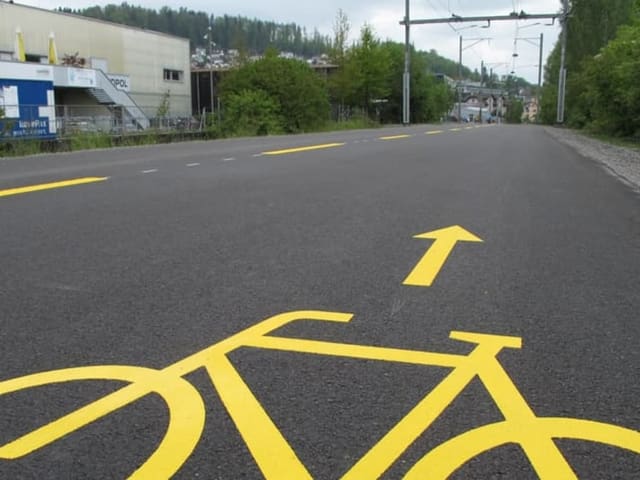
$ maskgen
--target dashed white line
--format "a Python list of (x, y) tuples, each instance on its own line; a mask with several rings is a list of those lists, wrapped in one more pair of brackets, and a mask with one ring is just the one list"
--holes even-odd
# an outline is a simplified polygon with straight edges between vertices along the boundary
[(150, 169), (148, 170), (144, 170), (140, 173), (146, 174), (159, 172), (158, 171), (158, 169)]
[(237, 160), (233, 157), (228, 157), (230, 158), (225, 158), (221, 160), (224, 162), (229, 162)]
[(190, 164), (186, 164), (186, 166), (191, 168), (192, 167), (200, 166), (200, 163), (188, 163)]
[(261, 153), (257, 153), (259, 154), (254, 154), (252, 155), (255, 159), (256, 158), (263, 156), (263, 154)]

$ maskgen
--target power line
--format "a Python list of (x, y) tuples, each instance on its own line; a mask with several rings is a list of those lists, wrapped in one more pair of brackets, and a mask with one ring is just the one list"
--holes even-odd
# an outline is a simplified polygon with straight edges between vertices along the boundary
[[(512, 0), (514, 10), (507, 15), (483, 15), (464, 17), (451, 12), (449, 17), (440, 18), (420, 19), (418, 20), (409, 18), (409, 0), (406, 0), (405, 17), (399, 23), (405, 27), (405, 48), (408, 53), (409, 46), (409, 28), (413, 25), (429, 25), (446, 23), (454, 32), (458, 33), (458, 29), (454, 28), (452, 24), (461, 23), (468, 23), (487, 22), (487, 28), (490, 27), (492, 22), (501, 21), (516, 21), (516, 26), (514, 38), (513, 70), (514, 74), (517, 54), (517, 40), (519, 33), (520, 26), (519, 22), (525, 20), (530, 20), (555, 19), (562, 16), (557, 13), (528, 14), (522, 10), (517, 11), (517, 6), (521, 5), (520, 1)], [(409, 56), (406, 52), (405, 59), (405, 65), (403, 77), (403, 123), (408, 125), (410, 116), (410, 105), (409, 86), (410, 82), (409, 61)], [(564, 74), (564, 48), (563, 48), (561, 61), (562, 65), (561, 72), (561, 80)], [(566, 16), (568, 0), (563, 0), (565, 7), (563, 11), (563, 20), (566, 21)], [(460, 55), (462, 51), (462, 37), (460, 37)], [(562, 84), (558, 92), (563, 91)], [(559, 106), (561, 97), (559, 94), (558, 99)], [(474, 50), (474, 54), (478, 55), (478, 52)], [(461, 64), (461, 59), (459, 62), (459, 71)], [(440, 5), (442, 0), (437, 0)], [(427, 2), (433, 6), (430, 0)]]

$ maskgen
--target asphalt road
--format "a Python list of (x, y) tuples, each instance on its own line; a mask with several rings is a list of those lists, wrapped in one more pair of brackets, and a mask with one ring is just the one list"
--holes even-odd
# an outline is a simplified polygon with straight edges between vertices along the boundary
[[(302, 479), (301, 470), (316, 479), (351, 478), (438, 478), (435, 470), (451, 468), (458, 479), (568, 479), (567, 467), (580, 479), (638, 479), (640, 474), (640, 196), (596, 165), (551, 138), (542, 128), (501, 126), (461, 129), (446, 125), (166, 145), (0, 160), (0, 460), (0, 479), (123, 479), (137, 471), (142, 478), (162, 478), (176, 468), (179, 479)], [(309, 312), (270, 335), (317, 342), (287, 341), (298, 349), (224, 344), (187, 365), (188, 357), (270, 317), (287, 312), (312, 311), (353, 313), (350, 322), (308, 321)], [(449, 338), (451, 330), (522, 337), (522, 348), (504, 348), (494, 362), (471, 344)], [(102, 414), (92, 410), (62, 439), (59, 418), (106, 396)], [(88, 177), (104, 179), (93, 183), (8, 195), (10, 189)], [(430, 239), (413, 236), (458, 225), (483, 241), (447, 242), (447, 231)], [(5, 445), (48, 423), (52, 442), (37, 449), (47, 430), (34, 434), (35, 442), (12, 450)], [(7, 382), (37, 372), (101, 365), (112, 367), (80, 370)], [(174, 443), (155, 457), (169, 425)], [(578, 418), (600, 423), (541, 420), (535, 416)], [(351, 470), (368, 451), (370, 461), (362, 471)], [(418, 357), (407, 350), (456, 354)], [(111, 392), (135, 392), (119, 404)], [(280, 150), (319, 145), (326, 148), (285, 152)], [(334, 343), (388, 348), (363, 350)], [(65, 382), (75, 375), (94, 380)], [(114, 364), (148, 368), (126, 370)], [(147, 470), (152, 458), (160, 470)], [(417, 282), (406, 281), (416, 271)]]

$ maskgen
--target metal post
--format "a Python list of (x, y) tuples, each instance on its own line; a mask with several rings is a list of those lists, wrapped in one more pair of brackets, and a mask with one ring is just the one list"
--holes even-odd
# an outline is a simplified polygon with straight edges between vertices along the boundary
[[(564, 14), (556, 13), (534, 14), (528, 14), (523, 11), (519, 13), (514, 12), (508, 15), (490, 16), (463, 17), (452, 14), (447, 18), (439, 18), (410, 20), (409, 11), (409, 0), (406, 0), (406, 14), (404, 19), (399, 23), (405, 27), (406, 45), (405, 70), (403, 77), (403, 118), (408, 124), (409, 116), (409, 51), (409, 39), (410, 25), (445, 24), (443, 23), (452, 24), (470, 22), (489, 22), (489, 26), (492, 21), (510, 21), (529, 20), (554, 19), (563, 16), (566, 24), (566, 19), (568, 11), (568, 0), (563, 0), (564, 8)], [(458, 113), (459, 121), (462, 121), (461, 105), (462, 85), (462, 37), (460, 37), (459, 69), (458, 74), (457, 92), (458, 96)], [(565, 78), (566, 72), (561, 77), (561, 82), (564, 84), (563, 78)], [(566, 31), (564, 36), (566, 44)], [(564, 47), (563, 49), (563, 60), (564, 58)], [(491, 77), (491, 82), (493, 86), (493, 80)]]
[(564, 123), (565, 99), (566, 75), (566, 51), (567, 35), (568, 13), (568, 0), (563, 0), (563, 13), (561, 21), (562, 26), (561, 49), (561, 61), (559, 74), (558, 87), (557, 112), (557, 123), (561, 124)]
[(213, 87), (213, 83), (212, 66), (210, 65), (209, 75), (210, 93), (210, 103), (211, 111), (213, 114), (214, 110), (214, 104)]
[(202, 108), (201, 106), (200, 89), (200, 72), (196, 70), (196, 87), (197, 105), (198, 113), (200, 113)]
[(484, 62), (485, 61), (481, 60), (480, 85), (479, 97), (480, 101), (479, 120), (480, 125), (481, 124), (483, 123), (482, 119), (482, 115), (483, 99), (482, 93), (484, 74)]
[(458, 122), (461, 123), (462, 119), (461, 115), (462, 115), (461, 101), (462, 91), (461, 93), (462, 85), (462, 46), (463, 40), (461, 35), (459, 38), (459, 52), (458, 75)]
[(212, 27), (210, 24), (208, 27), (207, 40), (208, 38), (208, 49), (207, 47), (208, 54), (207, 61), (208, 59), (209, 69), (210, 103), (211, 112), (213, 115), (214, 109), (213, 86), (213, 76), (212, 71), (213, 69), (211, 61), (213, 40), (212, 37)]
[(405, 61), (403, 79), (403, 125), (410, 125), (410, 53), (411, 55), (410, 46), (410, 0), (405, 0)]
[(538, 85), (536, 99), (537, 108), (536, 117), (536, 123), (539, 123), (540, 119), (540, 115), (541, 107), (540, 103), (541, 97), (542, 73), (543, 48), (543, 40), (544, 38), (543, 33), (541, 33), (539, 43), (539, 53), (538, 76)]

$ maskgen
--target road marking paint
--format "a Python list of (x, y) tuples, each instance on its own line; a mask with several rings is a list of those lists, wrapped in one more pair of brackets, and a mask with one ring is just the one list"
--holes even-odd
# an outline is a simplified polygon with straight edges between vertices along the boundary
[(105, 181), (110, 177), (86, 177), (82, 178), (61, 181), (34, 185), (1, 190), (0, 191), (0, 197), (9, 196), (45, 190), (60, 188), (97, 182)]
[(140, 172), (144, 174), (154, 173), (158, 172), (158, 169), (150, 169), (148, 170), (144, 170)]
[(262, 152), (263, 155), (279, 155), (300, 152), (310, 151), (324, 149), (339, 147), (345, 145), (345, 143), (329, 143), (331, 144), (311, 145), (313, 146), (298, 147), (287, 149), (278, 150)]
[(379, 137), (380, 140), (384, 140), (387, 141), (392, 140), (403, 139), (411, 137), (413, 135), (405, 134), (403, 135), (387, 136), (383, 137)]
[(428, 287), (432, 285), (434, 281), (457, 242), (461, 241), (474, 242), (483, 242), (483, 240), (473, 234), (460, 226), (453, 226), (414, 236), (414, 238), (435, 240), (431, 246), (422, 258), (403, 282), (404, 285)]
[(193, 167), (200, 166), (200, 163), (190, 163), (185, 166), (189, 167)]
[(578, 480), (571, 466), (553, 441), (558, 438), (595, 442), (640, 454), (640, 432), (620, 426), (593, 421), (564, 417), (543, 417), (536, 415), (498, 357), (504, 349), (522, 349), (522, 337), (450, 330), (449, 339), (474, 345), (470, 353), (462, 354), (392, 348), (277, 336), (274, 332), (296, 321), (318, 321), (348, 324), (354, 316), (349, 313), (318, 311), (297, 311), (276, 315), (207, 347), (160, 370), (126, 365), (107, 365), (70, 368), (37, 373), (0, 381), (0, 396), (46, 385), (88, 380), (116, 380), (128, 383), (119, 389), (0, 446), (0, 460), (16, 460), (42, 448), (153, 393), (163, 399), (168, 410), (168, 425), (163, 439), (147, 459), (131, 474), (130, 479), (169, 478), (175, 475), (196, 449), (205, 428), (206, 406), (200, 392), (184, 377), (197, 370), (205, 370), (214, 389), (265, 479), (291, 478), (309, 480), (311, 475), (297, 453), (229, 358), (233, 352), (246, 347), (265, 350), (434, 367), (447, 367), (450, 371), (401, 418), (340, 478), (344, 480), (357, 480), (382, 477), (422, 435), (430, 433), (430, 429), (472, 382), (480, 382), (504, 419), (459, 433), (424, 454), (410, 469), (404, 478), (411, 480), (430, 478), (449, 478), (461, 467), (482, 454), (503, 445), (519, 444), (539, 478)]
[(462, 128), (452, 128), (448, 131), (457, 132), (462, 131)]
[(463, 129), (467, 130), (471, 130), (475, 128), (476, 127), (466, 127)]
[(433, 135), (440, 134), (444, 132), (443, 130), (436, 130), (434, 131), (430, 131), (424, 133), (427, 135)]
[(257, 158), (263, 156), (263, 154), (261, 153), (257, 154), (253, 154), (252, 157)]
[(234, 161), (237, 159), (234, 157), (230, 157), (222, 159), (223, 162), (229, 162)]

